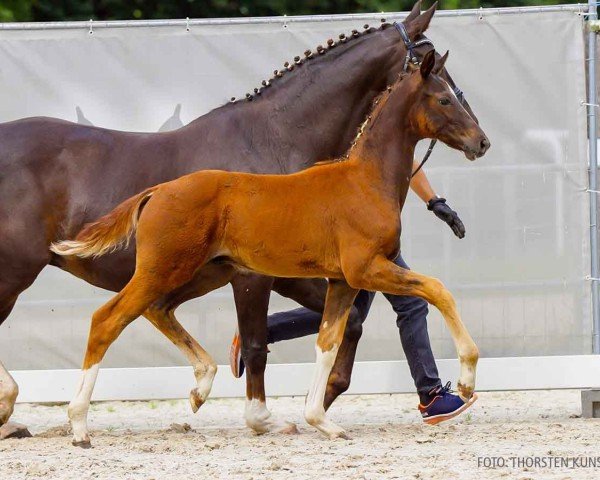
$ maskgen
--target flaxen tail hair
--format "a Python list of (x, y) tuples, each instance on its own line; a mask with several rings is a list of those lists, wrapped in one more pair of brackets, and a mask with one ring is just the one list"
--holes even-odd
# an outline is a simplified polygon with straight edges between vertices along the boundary
[(144, 206), (158, 186), (147, 189), (139, 194), (124, 201), (113, 210), (95, 222), (86, 224), (74, 240), (65, 240), (53, 243), (50, 247), (51, 251), (61, 256), (76, 255), (83, 258), (90, 257), (98, 257), (114, 251), (121, 248), (125, 248), (129, 245), (131, 238), (137, 227), (139, 216)]

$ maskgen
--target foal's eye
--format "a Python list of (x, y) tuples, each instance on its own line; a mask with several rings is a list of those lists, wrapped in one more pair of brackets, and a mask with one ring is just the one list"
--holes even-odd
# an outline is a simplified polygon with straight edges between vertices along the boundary
[(450, 99), (446, 98), (441, 98), (439, 101), (440, 104), (444, 106), (450, 105), (451, 102)]

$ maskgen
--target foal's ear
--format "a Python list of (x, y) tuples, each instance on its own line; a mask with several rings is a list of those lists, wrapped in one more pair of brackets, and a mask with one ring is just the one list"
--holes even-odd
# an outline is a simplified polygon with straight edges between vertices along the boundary
[(421, 0), (418, 0), (414, 5), (411, 11), (408, 16), (404, 19), (403, 23), (406, 25), (408, 24), (419, 16), (421, 12)]
[(431, 73), (435, 65), (435, 53), (433, 50), (426, 53), (420, 67), (420, 72), (423, 79), (426, 79)]
[(449, 55), (449, 49), (440, 59), (435, 62), (435, 66), (433, 70), (433, 73), (437, 75), (441, 72), (444, 67)]
[(437, 5), (436, 1), (430, 8), (418, 16), (413, 20), (409, 22), (406, 26), (408, 35), (414, 42), (414, 38), (418, 35), (424, 33), (427, 29), (432, 18), (435, 12)]

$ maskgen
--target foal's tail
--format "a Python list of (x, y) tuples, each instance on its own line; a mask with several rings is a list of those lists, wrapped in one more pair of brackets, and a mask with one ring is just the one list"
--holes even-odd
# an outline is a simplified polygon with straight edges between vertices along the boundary
[(137, 227), (139, 215), (148, 200), (159, 186), (154, 186), (124, 201), (113, 210), (95, 222), (86, 224), (74, 240), (65, 240), (51, 244), (50, 249), (54, 253), (62, 256), (75, 255), (83, 258), (90, 257), (98, 257), (114, 251), (120, 248), (128, 246), (132, 235)]

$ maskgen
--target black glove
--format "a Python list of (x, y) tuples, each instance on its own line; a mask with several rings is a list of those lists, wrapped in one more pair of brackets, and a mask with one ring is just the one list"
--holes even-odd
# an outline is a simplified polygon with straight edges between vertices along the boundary
[(465, 234), (465, 228), (457, 213), (446, 204), (446, 199), (437, 197), (433, 197), (428, 203), (427, 206), (428, 210), (432, 211), (437, 217), (446, 222), (458, 238), (464, 238)]

